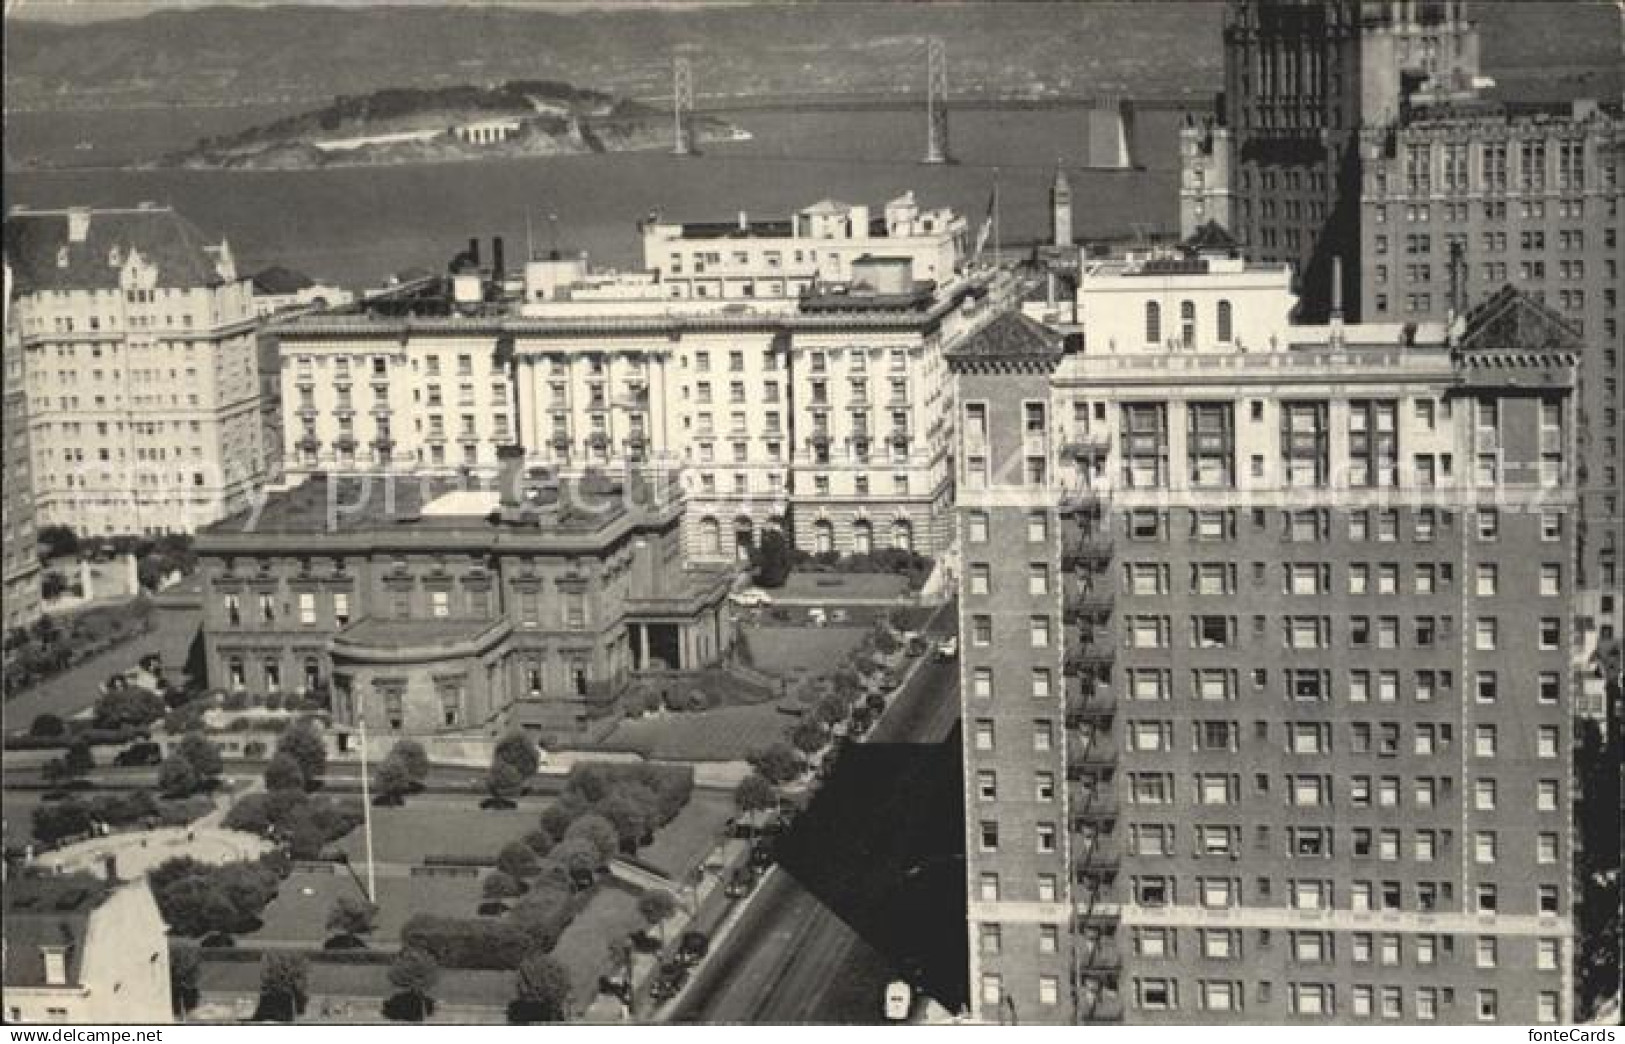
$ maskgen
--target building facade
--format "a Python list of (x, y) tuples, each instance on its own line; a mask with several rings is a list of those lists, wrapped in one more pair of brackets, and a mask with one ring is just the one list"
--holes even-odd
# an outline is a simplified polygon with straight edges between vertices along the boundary
[(4, 329), (3, 377), (3, 454), (3, 502), (0, 506), (0, 567), (3, 571), (3, 625), (6, 631), (31, 624), (41, 615), (40, 567), (35, 519), (31, 456), (28, 435), (28, 397), (25, 383), (22, 342), (12, 302), (10, 265), (5, 266), (6, 311)]
[[(493, 473), (499, 447), (517, 441), (527, 448), (527, 466), (564, 475), (658, 465), (681, 476), (688, 502), (684, 547), (697, 560), (741, 559), (766, 527), (788, 527), (798, 545), (813, 551), (863, 552), (894, 546), (935, 555), (946, 545), (950, 530), (949, 413), (944, 347), (993, 313), (994, 274), (951, 271), (946, 283), (923, 277), (909, 253), (917, 237), (885, 235), (861, 240), (901, 244), (900, 253), (840, 259), (836, 282), (805, 266), (834, 263), (816, 244), (849, 241), (802, 237), (801, 258), (781, 244), (775, 266), (760, 238), (735, 273), (757, 272), (749, 293), (733, 283), (707, 289), (684, 275), (676, 292), (663, 272), (614, 273), (590, 270), (583, 258), (528, 262), (519, 299), (428, 317), (383, 316), (363, 310), (298, 319), (281, 326), (284, 459), (290, 477), (323, 472), (413, 471)], [(958, 222), (937, 216), (948, 228), (927, 239), (933, 250), (956, 250)], [(913, 228), (928, 218), (898, 216), (892, 204), (887, 229)]]
[(38, 523), (70, 525), (83, 535), (184, 533), (242, 507), (258, 487), (264, 464), (255, 353), (255, 317), (250, 283), (238, 278), (227, 244), (211, 245), (197, 228), (170, 208), (147, 205), (125, 210), (10, 211), (5, 222), (5, 255), (14, 273), (16, 321), (20, 327)]
[(5, 883), (5, 953), (3, 1002), (7, 1023), (108, 1024), (173, 1023), (168, 931), (145, 879), (112, 886), (85, 875), (12, 878)]
[(562, 485), (525, 478), (521, 449), (505, 450), (500, 488), (403, 474), (320, 478), (268, 497), (262, 507), (208, 527), (197, 539), (204, 600), (203, 633), (208, 674), (213, 684), (254, 697), (299, 696), (329, 699), (340, 742), (365, 719), (375, 736), (492, 737), (519, 726), (551, 738), (572, 739), (612, 712), (615, 699), (635, 672), (697, 669), (717, 663), (732, 646), (727, 573), (684, 568), (680, 537), (681, 499), (673, 489), (636, 479), (626, 485), (591, 479)]
[(1587, 343), (1580, 374), (1582, 522), (1579, 542), (1578, 655), (1584, 659), (1621, 638), (1620, 560), (1625, 524), (1620, 508), (1621, 387), (1620, 270), (1625, 257), (1620, 235), (1622, 128), (1621, 108), (1584, 100), (1560, 107), (1488, 100), (1477, 31), (1462, 0), (1238, 0), (1227, 15), (1225, 91), (1214, 118), (1187, 126), (1182, 136), (1181, 224), (1185, 236), (1210, 219), (1229, 227), (1251, 257), (1294, 263), (1305, 318), (1324, 319), (1331, 309), (1334, 258), (1342, 261), (1338, 290), (1346, 317), (1367, 321), (1441, 321), (1475, 306), (1511, 282), (1574, 324)]
[(1622, 201), (1625, 197), (1625, 121), (1617, 110), (1577, 102), (1562, 110), (1474, 104), (1428, 108), (1389, 133), (1364, 133), (1360, 232), (1361, 298), (1372, 321), (1435, 319), (1475, 306), (1510, 282), (1559, 313), (1584, 339), (1578, 394), (1582, 520), (1578, 552), (1582, 657), (1620, 638), (1622, 617), (1620, 560), (1625, 543), (1625, 516), (1621, 512), (1622, 415), (1625, 411), (1620, 355), (1625, 346), (1620, 299), (1625, 292)]
[(675, 223), (653, 216), (640, 224), (644, 270), (657, 276), (665, 295), (674, 299), (724, 299), (795, 298), (816, 283), (850, 283), (854, 261), (876, 255), (910, 258), (916, 278), (944, 284), (953, 279), (968, 253), (966, 220), (947, 208), (921, 209), (911, 191), (885, 204), (876, 215), (870, 206), (825, 200), (798, 211), (788, 220), (753, 220), (742, 211), (737, 222)]
[(952, 353), (960, 427), (961, 651), (971, 1003), (979, 1020), (1032, 1023), (1565, 1022), (1572, 1018), (1569, 609), (1577, 509), (1573, 385), (1578, 343), (1559, 318), (1513, 291), (1472, 314), (1454, 338), (1440, 326), (1289, 324), (1285, 268), (1188, 257), (1183, 260), (1087, 264), (1080, 290), (1081, 346), (1015, 315), (999, 320)]

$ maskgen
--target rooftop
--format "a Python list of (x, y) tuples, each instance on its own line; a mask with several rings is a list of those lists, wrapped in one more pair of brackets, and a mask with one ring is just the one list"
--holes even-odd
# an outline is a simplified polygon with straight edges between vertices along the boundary
[(38, 987), (46, 984), (44, 952), (57, 946), (65, 950), (66, 982), (77, 983), (83, 954), (83, 944), (91, 914), (110, 895), (113, 888), (94, 876), (76, 874), (55, 876), (21, 876), (8, 879), (4, 888), (5, 938), (4, 984), (8, 987)]
[(315, 285), (314, 280), (303, 272), (279, 265), (266, 268), (252, 277), (254, 289), (257, 294), (277, 296), (297, 293)]
[(186, 288), (217, 285), (223, 282), (219, 267), (223, 243), (212, 243), (198, 227), (171, 208), (144, 204), (134, 209), (34, 210), (13, 208), (4, 222), (4, 254), (14, 270), (16, 293), (25, 294), (56, 290), (119, 289), (121, 267), (133, 251), (158, 270), (157, 286), (169, 288)]
[[(249, 509), (209, 526), (204, 533), (218, 535), (255, 533), (268, 534), (366, 533), (389, 529), (440, 530), (499, 529), (493, 515), (499, 508), (497, 492), (479, 479), (408, 474), (336, 476), (322, 474), (292, 488), (270, 494), (258, 509)], [(623, 483), (598, 474), (560, 484), (536, 475), (525, 482), (526, 502), (533, 529), (578, 535), (596, 531), (626, 514), (628, 502)]]
[(1061, 335), (1017, 311), (1007, 311), (1000, 314), (960, 341), (948, 351), (949, 356), (960, 359), (1026, 359), (1045, 360), (1058, 359), (1064, 352), (1064, 343)]

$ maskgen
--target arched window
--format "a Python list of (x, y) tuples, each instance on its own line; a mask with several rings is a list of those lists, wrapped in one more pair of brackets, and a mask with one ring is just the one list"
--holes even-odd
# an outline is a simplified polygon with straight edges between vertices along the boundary
[(901, 551), (913, 551), (912, 532), (912, 524), (906, 520), (898, 519), (892, 526), (892, 547)]
[(734, 522), (735, 538), (735, 550), (736, 558), (741, 561), (748, 561), (755, 544), (755, 534), (754, 525), (749, 516), (738, 516)]
[(822, 554), (833, 553), (835, 549), (834, 544), (834, 532), (832, 523), (826, 520), (820, 520), (814, 523), (814, 545), (815, 553)]
[(1156, 344), (1161, 342), (1161, 326), (1160, 303), (1150, 300), (1146, 305), (1145, 314), (1145, 336), (1147, 344)]
[(873, 552), (873, 526), (868, 520), (859, 520), (853, 523), (853, 554), (868, 555)]
[(1230, 343), (1233, 339), (1233, 318), (1231, 302), (1227, 300), (1219, 300), (1217, 307), (1217, 338), (1220, 343)]
[(713, 557), (719, 553), (720, 543), (720, 527), (718, 521), (713, 517), (705, 517), (700, 520), (699, 527), (699, 554)]
[(1193, 301), (1186, 300), (1181, 303), (1180, 309), (1181, 331), (1181, 341), (1184, 348), (1189, 349), (1194, 347), (1196, 339), (1196, 308)]

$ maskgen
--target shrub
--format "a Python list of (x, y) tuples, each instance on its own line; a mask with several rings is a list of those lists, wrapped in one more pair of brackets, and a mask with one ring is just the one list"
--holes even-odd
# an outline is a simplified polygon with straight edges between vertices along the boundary
[(796, 750), (786, 743), (779, 742), (751, 756), (749, 762), (758, 773), (771, 783), (781, 785), (795, 779), (802, 772), (802, 760)]
[(559, 1022), (567, 1018), (571, 984), (568, 970), (557, 960), (545, 954), (538, 954), (529, 958), (517, 969), (514, 1001), (509, 1005), (508, 1015), (510, 1022), (522, 1024), (539, 1022), (546, 1023)]
[(489, 900), (498, 900), (518, 897), (525, 892), (524, 884), (515, 876), (500, 869), (491, 872), (482, 880), (482, 897)]
[(402, 946), (420, 949), (430, 954), (442, 967), (475, 970), (515, 970), (529, 951), (529, 941), (524, 931), (511, 923), (448, 917), (430, 914), (416, 914), (406, 922), (401, 931)]
[(509, 843), (502, 848), (497, 857), (497, 869), (501, 872), (521, 880), (530, 876), (536, 872), (538, 856), (528, 845), (521, 841), (515, 841)]
[(29, 735), (33, 737), (54, 739), (63, 736), (66, 731), (66, 725), (62, 718), (54, 714), (42, 713), (34, 718), (30, 726)]
[(566, 832), (566, 840), (575, 839), (584, 841), (593, 846), (598, 854), (600, 870), (619, 850), (619, 836), (612, 823), (602, 816), (595, 813), (588, 813), (575, 821)]
[(498, 763), (505, 763), (513, 767), (522, 783), (535, 775), (539, 768), (540, 759), (536, 744), (526, 735), (517, 732), (508, 734), (495, 747), (492, 758), (493, 766)]

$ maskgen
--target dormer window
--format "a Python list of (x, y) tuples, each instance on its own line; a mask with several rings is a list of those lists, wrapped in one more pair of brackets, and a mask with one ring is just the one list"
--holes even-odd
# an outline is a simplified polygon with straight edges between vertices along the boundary
[(69, 254), (68, 249), (65, 245), (59, 247), (56, 256), (56, 264), (58, 268), (64, 268), (68, 267), (69, 261)]

